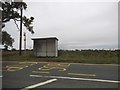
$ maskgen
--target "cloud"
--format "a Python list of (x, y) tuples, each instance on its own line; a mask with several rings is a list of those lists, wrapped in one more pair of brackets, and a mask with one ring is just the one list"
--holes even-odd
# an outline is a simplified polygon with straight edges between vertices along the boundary
[[(56, 36), (59, 40), (59, 49), (74, 49), (79, 48), (77, 49), (88, 48), (99, 48), (97, 49), (104, 48), (117, 48), (118, 42), (118, 10), (117, 3), (115, 2), (28, 2), (28, 10), (23, 13), (28, 16), (33, 16), (35, 19), (34, 24), (33, 22), (35, 34), (33, 35), (27, 34), (28, 39), (27, 40), (27, 47), (33, 47), (31, 39), (31, 37), (45, 37)], [(14, 35), (19, 32), (14, 32), (15, 28), (12, 26), (8, 25), (5, 29), (11, 28), (11, 31), (10, 31), (12, 34), (15, 33)], [(18, 41), (19, 39), (16, 39), (14, 46), (18, 45)], [(14, 36), (16, 37), (18, 38), (18, 36)]]

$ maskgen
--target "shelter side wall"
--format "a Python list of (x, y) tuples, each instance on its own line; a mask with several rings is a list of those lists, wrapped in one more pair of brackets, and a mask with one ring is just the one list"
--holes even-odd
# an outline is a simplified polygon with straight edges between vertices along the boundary
[(47, 46), (46, 44), (47, 48), (46, 51), (47, 49), (47, 54), (46, 52), (47, 56), (53, 56), (51, 57), (55, 56), (55, 52), (56, 54), (55, 49), (55, 40), (47, 40)]
[(58, 55), (58, 40), (55, 40), (55, 57), (59, 56)]

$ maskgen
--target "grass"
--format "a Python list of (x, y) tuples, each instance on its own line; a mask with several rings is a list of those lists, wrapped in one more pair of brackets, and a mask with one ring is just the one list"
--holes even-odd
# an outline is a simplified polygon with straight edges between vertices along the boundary
[(118, 52), (119, 54), (119, 50), (113, 50), (115, 51), (107, 50), (108, 51), (104, 50), (80, 50), (82, 51), (77, 50), (73, 51), (74, 50), (69, 51), (71, 50), (59, 50), (58, 52), (59, 56), (58, 57), (54, 57), (50, 58), (51, 57), (44, 58), (40, 58), (33, 56), (33, 51), (27, 51), (25, 55), (25, 51), (24, 53), (23, 51), (21, 56), (19, 56), (18, 51), (4, 51), (2, 55), (3, 60), (5, 60), (10, 61), (8, 60), (17, 61), (36, 61), (51, 62), (66, 62), (81, 63), (98, 63), (107, 64), (105, 63), (113, 64), (111, 63), (117, 64), (119, 63), (118, 59), (119, 55)]

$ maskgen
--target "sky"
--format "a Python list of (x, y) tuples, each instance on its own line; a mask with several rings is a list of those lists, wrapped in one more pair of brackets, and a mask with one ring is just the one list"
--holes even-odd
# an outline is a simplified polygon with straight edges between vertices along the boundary
[[(32, 0), (23, 0), (27, 2), (28, 7), (26, 11), (24, 11), (24, 15), (28, 16), (28, 17), (32, 16), (35, 18), (33, 24), (35, 33), (33, 35), (29, 32), (23, 26), (23, 32), (27, 32), (27, 48), (32, 50), (33, 46), (33, 42), (30, 38), (37, 37), (45, 38), (48, 37), (56, 37), (59, 39), (58, 44), (58, 48), (61, 49), (66, 49), (70, 50), (79, 49), (117, 49), (118, 47), (118, 4), (117, 0), (90, 0), (84, 0), (86, 1), (80, 0), (63, 0), (39, 0), (33, 2)], [(17, 49), (19, 48), (19, 31), (13, 21), (11, 19), (11, 22), (8, 22), (3, 30), (4, 30), (8, 31), (15, 40), (13, 47)], [(22, 46), (24, 49), (24, 41)]]

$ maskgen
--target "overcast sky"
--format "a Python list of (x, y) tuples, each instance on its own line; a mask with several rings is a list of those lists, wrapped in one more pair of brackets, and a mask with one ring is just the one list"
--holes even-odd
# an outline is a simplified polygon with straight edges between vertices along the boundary
[[(51, 2), (47, 0), (43, 1), (43, 0), (38, 1), (40, 2), (27, 2), (28, 7), (26, 11), (25, 10), (24, 15), (27, 15), (28, 17), (33, 16), (35, 19), (33, 24), (34, 28), (35, 34), (31, 35), (30, 31), (29, 33), (24, 27), (22, 31), (27, 33), (27, 48), (33, 48), (33, 43), (31, 39), (33, 37), (57, 37), (59, 40), (58, 44), (59, 49), (107, 49), (113, 49), (118, 48), (118, 3), (116, 2), (100, 2), (102, 0), (97, 0), (98, 2), (96, 2), (92, 0), (92, 2), (84, 0), (87, 2), (82, 2), (71, 0), (66, 2), (58, 0), (54, 1), (55, 0), (50, 0), (53, 2)], [(12, 36), (15, 40), (13, 47), (17, 49), (19, 48), (19, 32), (16, 27), (12, 20), (11, 22), (7, 23), (5, 28), (3, 29), (8, 31)]]

